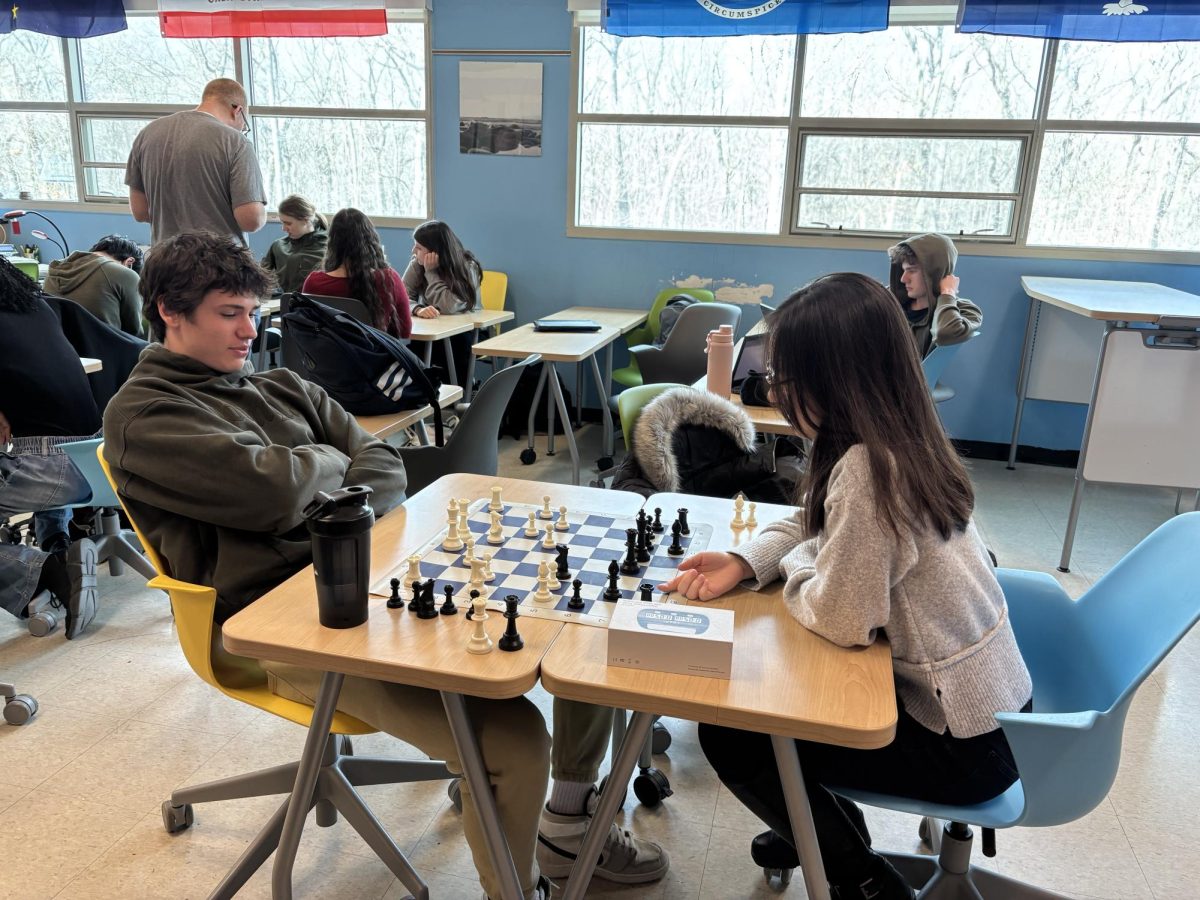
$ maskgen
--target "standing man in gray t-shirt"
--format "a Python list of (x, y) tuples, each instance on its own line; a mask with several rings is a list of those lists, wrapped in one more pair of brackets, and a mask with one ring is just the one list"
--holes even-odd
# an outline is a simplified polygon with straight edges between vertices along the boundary
[(129, 201), (134, 220), (151, 223), (153, 243), (185, 231), (206, 231), (231, 235), (245, 243), (245, 232), (256, 232), (266, 223), (266, 200), (262, 177), (254, 149), (244, 135), (248, 130), (245, 90), (237, 81), (221, 78), (206, 84), (199, 107), (150, 122), (136, 137), (127, 163), (125, 183), (129, 188)]

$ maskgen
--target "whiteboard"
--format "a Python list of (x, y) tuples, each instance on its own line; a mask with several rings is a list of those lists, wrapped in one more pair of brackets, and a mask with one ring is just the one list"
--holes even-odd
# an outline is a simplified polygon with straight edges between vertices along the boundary
[(1090, 319), (1047, 303), (1039, 303), (1026, 396), (1033, 399), (1089, 404), (1105, 325), (1104, 321)]
[(1114, 330), (1110, 335), (1084, 463), (1083, 478), (1094, 481), (1192, 488), (1200, 487), (1200, 349), (1159, 349), (1143, 346), (1143, 330)]

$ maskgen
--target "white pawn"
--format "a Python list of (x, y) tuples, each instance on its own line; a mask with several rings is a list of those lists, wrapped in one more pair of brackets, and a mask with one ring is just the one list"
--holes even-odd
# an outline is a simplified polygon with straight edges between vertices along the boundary
[(745, 528), (746, 524), (743, 518), (743, 509), (745, 501), (743, 494), (739, 493), (734, 501), (734, 517), (731, 523), (731, 528), (736, 531)]
[(547, 581), (547, 586), (550, 591), (555, 592), (559, 590), (562, 586), (561, 582), (556, 573), (557, 569), (556, 565), (547, 562), (547, 570), (548, 574)]
[(534, 601), (546, 602), (552, 600), (553, 596), (550, 592), (548, 587), (549, 571), (549, 564), (544, 560), (539, 563), (539, 572), (537, 578), (537, 587), (533, 597)]
[(468, 533), (465, 539), (465, 550), (463, 562), (469, 566), (471, 561), (475, 558), (475, 540), (472, 534)]
[(537, 537), (540, 533), (535, 520), (535, 512), (528, 512), (528, 523), (524, 530), (525, 537)]
[(551, 499), (549, 495), (545, 495), (543, 498), (543, 508), (538, 513), (538, 518), (545, 520), (553, 519), (553, 516), (550, 505)]
[(756, 505), (754, 502), (750, 502), (748, 516), (745, 523), (747, 528), (753, 528), (757, 527), (757, 522), (755, 513), (756, 509)]
[(467, 651), (474, 654), (485, 654), (492, 651), (493, 644), (485, 629), (484, 622), (487, 617), (484, 597), (481, 595), (473, 600), (473, 633), (468, 642)]
[(567, 520), (567, 508), (565, 505), (559, 507), (558, 517), (554, 524), (554, 529), (558, 531), (569, 531), (569, 524)]
[(420, 557), (416, 555), (408, 557), (408, 574), (406, 582), (409, 586), (415, 581), (421, 580), (420, 565)]
[(492, 498), (489, 507), (489, 511), (502, 512), (503, 510), (503, 505), (501, 500), (502, 488), (499, 486), (493, 486), (491, 489)]
[(453, 518), (449, 522), (447, 534), (442, 543), (442, 548), (447, 551), (452, 552), (458, 552), (464, 548), (464, 543), (459, 535), (457, 519)]
[(491, 566), (493, 557), (491, 553), (485, 552), (483, 555), (483, 577), (485, 582), (489, 583), (495, 581), (495, 575)]
[(501, 513), (492, 511), (490, 514), (491, 518), (491, 524), (487, 536), (487, 543), (495, 545), (502, 544), (504, 541), (503, 531), (501, 525)]
[(542, 548), (550, 550), (555, 549), (556, 545), (556, 541), (553, 524), (548, 521), (545, 525), (545, 533), (541, 544)]

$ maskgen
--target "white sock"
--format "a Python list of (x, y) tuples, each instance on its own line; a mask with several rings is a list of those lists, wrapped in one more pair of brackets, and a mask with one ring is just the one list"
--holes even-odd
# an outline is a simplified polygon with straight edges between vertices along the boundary
[(549, 810), (556, 814), (570, 816), (586, 815), (587, 811), (587, 798), (594, 788), (593, 784), (589, 782), (577, 782), (554, 780), (548, 806)]

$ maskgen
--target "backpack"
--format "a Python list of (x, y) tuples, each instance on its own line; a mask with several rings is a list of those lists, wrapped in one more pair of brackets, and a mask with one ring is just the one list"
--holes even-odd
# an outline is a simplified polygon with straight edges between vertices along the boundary
[[(529, 411), (544, 363), (540, 363), (535, 366), (527, 366), (520, 377), (504, 413), (499, 430), (499, 436), (507, 435), (520, 440), (527, 432)], [(539, 400), (538, 408), (535, 412), (535, 433), (547, 433), (546, 395), (553, 390), (547, 381)], [(569, 414), (573, 414), (572, 397), (559, 374), (558, 381), (563, 392), (564, 402)], [(565, 434), (564, 422), (555, 407), (555, 434)]]
[(685, 294), (676, 294), (669, 299), (660, 312), (659, 319), (660, 329), (658, 338), (652, 344), (659, 347), (664, 346), (671, 331), (674, 327), (683, 310), (700, 302), (695, 298)]
[(352, 415), (382, 415), (432, 405), (437, 447), (444, 444), (442, 413), (438, 401), (442, 378), (440, 369), (425, 366), (417, 356), (397, 338), (356, 320), (351, 316), (296, 292), (290, 299), (290, 309), (283, 317), (286, 341), (293, 341), (299, 352), (302, 367), (297, 374), (317, 384)]

